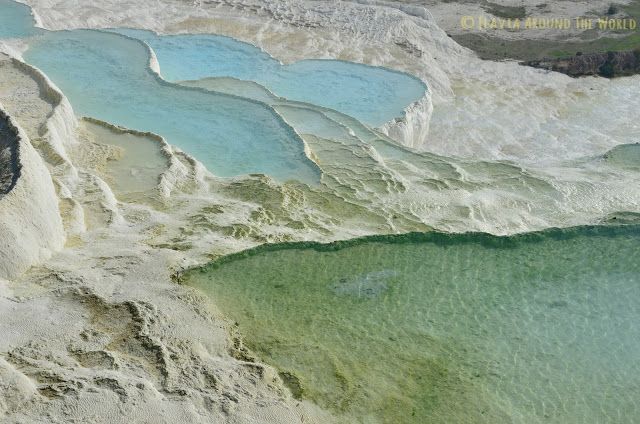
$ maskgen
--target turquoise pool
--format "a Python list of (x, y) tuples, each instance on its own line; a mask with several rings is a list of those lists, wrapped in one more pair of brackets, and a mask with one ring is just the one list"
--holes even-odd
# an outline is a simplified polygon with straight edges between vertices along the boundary
[(9, 38), (22, 38), (32, 36), (41, 32), (41, 30), (35, 27), (33, 18), (28, 7), (12, 0), (0, 0), (0, 39)]
[(31, 42), (30, 48), (25, 54), (25, 59), (45, 72), (62, 90), (70, 100), (76, 112), (81, 115), (96, 117), (102, 120), (133, 129), (158, 133), (205, 164), (214, 173), (223, 177), (251, 173), (263, 173), (280, 180), (296, 179), (310, 183), (319, 181), (319, 169), (305, 156), (303, 142), (290, 126), (266, 104), (240, 97), (179, 86), (161, 80), (148, 69), (149, 56), (145, 47), (139, 42), (111, 33), (86, 30), (49, 32)]
[(83, 30), (49, 32), (35, 28), (29, 7), (9, 0), (0, 0), (0, 38), (28, 38), (29, 48), (23, 55), (27, 61), (40, 69), (58, 85), (69, 99), (77, 114), (96, 118), (129, 128), (157, 133), (196, 158), (215, 174), (224, 177), (255, 173), (267, 174), (279, 181), (297, 180), (316, 185), (320, 179), (320, 170), (305, 154), (304, 142), (292, 127), (269, 105), (260, 101), (236, 95), (174, 84), (158, 77), (149, 68), (149, 53), (142, 40), (153, 46), (161, 63), (163, 76), (171, 81), (223, 76), (255, 81), (292, 100), (301, 100), (347, 113), (372, 125), (379, 125), (402, 114), (404, 108), (424, 95), (426, 87), (420, 80), (398, 72), (341, 61), (304, 61), (284, 66), (257, 48), (230, 38), (210, 35), (191, 35), (160, 37), (145, 31), (117, 30), (126, 36), (110, 32)]
[(179, 35), (159, 36), (149, 31), (126, 29), (118, 29), (113, 31), (142, 40), (150, 45), (156, 54), (163, 77), (170, 81), (196, 80), (208, 77), (229, 77), (256, 82), (266, 87), (279, 96), (337, 110), (372, 126), (379, 126), (397, 117), (402, 117), (407, 106), (423, 97), (427, 89), (426, 85), (415, 77), (388, 69), (335, 60), (306, 60), (284, 65), (257, 47), (228, 37), (213, 35)]

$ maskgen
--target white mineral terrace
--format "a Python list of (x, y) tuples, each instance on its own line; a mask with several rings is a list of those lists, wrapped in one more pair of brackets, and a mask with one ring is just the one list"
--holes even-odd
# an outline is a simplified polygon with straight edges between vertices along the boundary
[[(92, 117), (77, 116), (65, 94), (41, 71), (26, 63), (26, 41), (17, 39), (0, 40), (0, 178), (0, 412), (6, 422), (77, 422), (330, 423), (333, 414), (306, 400), (295, 400), (274, 368), (255, 361), (242, 342), (236, 326), (216, 309), (215, 300), (175, 282), (181, 270), (267, 242), (332, 241), (368, 235), (437, 230), (453, 232), (479, 231), (502, 235), (559, 227), (597, 224), (619, 213), (640, 213), (640, 174), (638, 165), (624, 159), (640, 140), (640, 75), (610, 80), (592, 77), (577, 79), (508, 62), (484, 61), (452, 40), (437, 24), (453, 27), (465, 4), (434, 3), (433, 14), (415, 2), (270, 0), (180, 1), (123, 1), (26, 0), (39, 27), (49, 30), (123, 28), (149, 29), (160, 34), (220, 34), (251, 43), (286, 64), (305, 59), (336, 59), (383, 67), (413, 75), (428, 85), (429, 93), (406, 108), (404, 116), (372, 129), (339, 112), (280, 99), (265, 89), (236, 81), (204, 80), (184, 82), (196, 90), (245, 90), (273, 109), (300, 135), (306, 157), (319, 166), (319, 185), (277, 181), (266, 175), (242, 175), (224, 179), (160, 135), (117, 126)], [(312, 119), (324, 120), (323, 130), (340, 135), (332, 138), (303, 126)], [(578, 13), (594, 2), (559, 2)], [(162, 72), (162, 67), (151, 53), (151, 69)]]

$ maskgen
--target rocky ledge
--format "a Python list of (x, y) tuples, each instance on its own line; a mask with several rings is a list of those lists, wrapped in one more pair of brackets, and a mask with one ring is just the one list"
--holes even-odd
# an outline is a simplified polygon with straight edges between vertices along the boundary
[(588, 76), (598, 75), (603, 77), (610, 78), (622, 76), (627, 76), (640, 73), (640, 48), (630, 51), (626, 51), (584, 54), (578, 53), (574, 56), (569, 58), (549, 59), (522, 62), (524, 65), (541, 68), (563, 73), (573, 77)]

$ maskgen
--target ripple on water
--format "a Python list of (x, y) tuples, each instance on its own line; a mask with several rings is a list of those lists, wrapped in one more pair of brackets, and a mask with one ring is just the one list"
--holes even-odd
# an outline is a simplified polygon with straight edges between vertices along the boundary
[(640, 307), (640, 228), (636, 226), (584, 227), (514, 236), (423, 234), (365, 239), (329, 245), (304, 244), (267, 247), (225, 259), (187, 275), (186, 282), (209, 293), (219, 308), (239, 324), (248, 345), (261, 359), (279, 368), (300, 397), (311, 399), (341, 416), (343, 422), (401, 423), (635, 423), (640, 415), (640, 364), (637, 353), (640, 348)]

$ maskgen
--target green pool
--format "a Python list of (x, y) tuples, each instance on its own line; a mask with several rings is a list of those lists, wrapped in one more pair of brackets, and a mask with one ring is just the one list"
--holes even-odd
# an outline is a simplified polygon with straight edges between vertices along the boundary
[(295, 396), (315, 401), (347, 423), (636, 423), (640, 418), (640, 231), (639, 225), (584, 227), (503, 237), (480, 234), (451, 235), (435, 233), (370, 238), (334, 244), (291, 244), (265, 247), (226, 258), (186, 274), (185, 282), (205, 291), (225, 314), (237, 322), (248, 346), (263, 361), (276, 367)]

